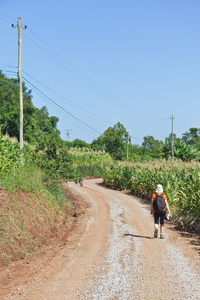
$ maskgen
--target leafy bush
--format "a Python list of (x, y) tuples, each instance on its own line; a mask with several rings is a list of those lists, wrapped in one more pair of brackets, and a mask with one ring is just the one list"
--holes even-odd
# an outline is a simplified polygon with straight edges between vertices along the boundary
[(14, 192), (19, 190), (36, 194), (37, 193), (41, 193), (49, 199), (54, 205), (61, 203), (66, 200), (64, 196), (64, 192), (59, 182), (62, 179), (73, 180), (80, 183), (82, 179), (77, 171), (70, 163), (70, 157), (66, 149), (60, 149), (59, 153), (52, 151), (52, 144), (46, 147), (47, 151), (39, 152), (31, 149), (28, 145), (25, 145), (21, 151), (18, 142), (13, 142), (9, 139), (0, 138), (0, 183), (1, 187), (13, 193)]

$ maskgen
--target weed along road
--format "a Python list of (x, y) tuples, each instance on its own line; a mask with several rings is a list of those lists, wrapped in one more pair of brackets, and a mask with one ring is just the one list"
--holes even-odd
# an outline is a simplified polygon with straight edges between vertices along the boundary
[(80, 198), (85, 208), (85, 212), (77, 217), (76, 226), (68, 235), (66, 240), (52, 258), (47, 261), (40, 267), (35, 275), (25, 280), (12, 291), (12, 295), (7, 296), (3, 299), (53, 299), (57, 300), (70, 299), (179, 299), (200, 299), (200, 264), (199, 260), (200, 248), (198, 237), (175, 231), (172, 225), (166, 223), (165, 230), (165, 239), (153, 238), (153, 218), (150, 214), (150, 206), (131, 195), (127, 193), (105, 188), (102, 184), (102, 179), (84, 180), (82, 187), (73, 183), (68, 183), (75, 195)]

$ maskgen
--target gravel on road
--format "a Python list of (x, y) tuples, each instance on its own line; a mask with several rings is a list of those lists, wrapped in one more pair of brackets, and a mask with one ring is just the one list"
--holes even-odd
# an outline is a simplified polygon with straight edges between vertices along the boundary
[(72, 299), (124, 299), (158, 299), (163, 300), (168, 299), (192, 299), (196, 300), (200, 299), (200, 278), (199, 255), (199, 246), (195, 247), (177, 231), (166, 224), (165, 229), (165, 239), (153, 238), (153, 218), (150, 214), (150, 205), (145, 204), (141, 200), (125, 192), (105, 188), (102, 184), (102, 179), (85, 180), (82, 187), (73, 183), (68, 184), (72, 191), (88, 203), (87, 212), (80, 218), (79, 225), (69, 238), (66, 246), (62, 248), (57, 256), (49, 262), (35, 278), (23, 283), (19, 288), (21, 292), (16, 292), (3, 299), (53, 299), (57, 300)]

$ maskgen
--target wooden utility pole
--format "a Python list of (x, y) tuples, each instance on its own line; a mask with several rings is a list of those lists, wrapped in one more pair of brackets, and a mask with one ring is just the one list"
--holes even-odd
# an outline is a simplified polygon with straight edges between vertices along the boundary
[(67, 135), (66, 133), (67, 137), (67, 141), (71, 140), (70, 139), (70, 131), (72, 130), (67, 129)]
[(173, 119), (174, 121), (173, 114), (171, 118), (172, 120), (172, 134), (171, 132), (172, 138), (172, 159), (174, 159), (174, 140), (173, 127)]
[(22, 18), (18, 17), (18, 51), (18, 74), (19, 90), (20, 108), (20, 149), (24, 148), (23, 147), (23, 92), (22, 87), (21, 70), (21, 19)]
[[(20, 149), (24, 148), (23, 147), (23, 91), (22, 87), (21, 70), (21, 28), (25, 29), (28, 27), (25, 24), (24, 28), (21, 25), (21, 17), (18, 17), (17, 27), (18, 27), (18, 75), (19, 91), (20, 109), (20, 126), (19, 130), (20, 132), (19, 136), (20, 144)], [(13, 23), (12, 26), (14, 28), (16, 28), (16, 27)]]
[(128, 160), (128, 143), (129, 137), (129, 133), (127, 133), (127, 162)]

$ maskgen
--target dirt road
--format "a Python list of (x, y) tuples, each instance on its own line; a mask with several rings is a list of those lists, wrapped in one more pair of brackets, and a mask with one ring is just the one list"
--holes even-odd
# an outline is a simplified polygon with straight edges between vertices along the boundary
[[(71, 233), (66, 241), (55, 251), (55, 255), (51, 255), (51, 259), (45, 261), (42, 257), (39, 263), (35, 264), (35, 274), (12, 286), (10, 293), (2, 299), (53, 299), (57, 300), (70, 299), (176, 299), (200, 299), (200, 246), (198, 237), (181, 233), (174, 230), (172, 225), (166, 225), (165, 240), (153, 238), (153, 218), (150, 214), (149, 205), (144, 204), (136, 198), (123, 192), (107, 189), (101, 185), (102, 179), (84, 181), (84, 187), (70, 183), (70, 187), (88, 206), (86, 213), (80, 216), (75, 230)], [(33, 270), (34, 262), (31, 262)]]

